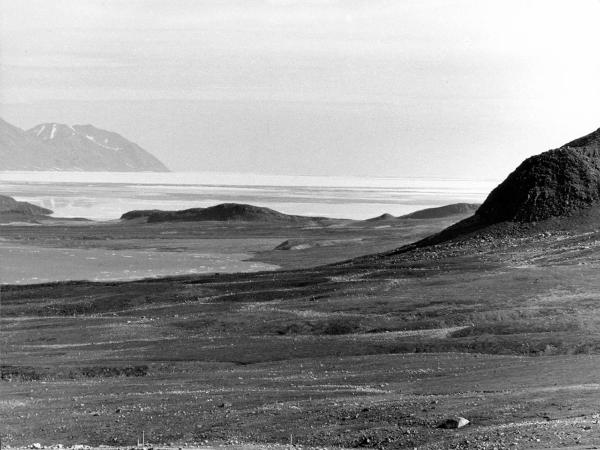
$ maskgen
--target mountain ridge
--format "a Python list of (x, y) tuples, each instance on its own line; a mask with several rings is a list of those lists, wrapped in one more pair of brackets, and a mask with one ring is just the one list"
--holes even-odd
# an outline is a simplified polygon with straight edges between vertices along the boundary
[(584, 136), (574, 140), (562, 146), (564, 148), (571, 148), (580, 149), (586, 156), (594, 158), (600, 158), (600, 127), (598, 129)]
[(53, 122), (39, 124), (27, 130), (22, 130), (0, 118), (0, 170), (70, 170), (93, 171), (140, 171), (163, 172), (168, 171), (167, 167), (149, 152), (117, 133), (99, 128), (92, 125), (69, 125)]

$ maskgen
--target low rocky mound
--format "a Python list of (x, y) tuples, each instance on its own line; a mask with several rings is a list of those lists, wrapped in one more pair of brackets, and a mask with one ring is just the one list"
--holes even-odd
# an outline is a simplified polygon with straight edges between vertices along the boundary
[(244, 204), (230, 203), (226, 203), (210, 207), (204, 208), (194, 208), (185, 210), (173, 211), (148, 210), (144, 211), (131, 211), (126, 213), (121, 216), (121, 220), (128, 220), (141, 219), (148, 223), (170, 222), (181, 221), (228, 221), (290, 223), (300, 223), (327, 220), (319, 217), (309, 217), (284, 214), (268, 208)]
[(381, 214), (383, 215), (364, 220), (367, 222), (377, 222), (381, 221), (392, 220), (396, 219), (396, 217), (388, 213)]
[(36, 216), (45, 216), (53, 213), (53, 211), (34, 205), (30, 203), (17, 201), (10, 197), (6, 196), (0, 195), (0, 215), (20, 215), (33, 217)]
[(457, 203), (439, 207), (429, 208), (417, 211), (400, 217), (400, 218), (417, 219), (429, 219), (449, 217), (448, 216), (470, 214), (475, 213), (480, 206), (480, 204), (466, 203)]

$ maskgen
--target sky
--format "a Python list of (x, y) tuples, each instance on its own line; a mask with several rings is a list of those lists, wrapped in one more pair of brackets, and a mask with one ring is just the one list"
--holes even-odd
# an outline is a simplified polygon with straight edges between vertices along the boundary
[(0, 117), (24, 129), (43, 122), (93, 125), (117, 132), (150, 151), (175, 171), (223, 171), (297, 175), (313, 175), (501, 179), (527, 157), (558, 146), (600, 127), (600, 60), (597, 47), (600, 42), (600, 0), (79, 0), (0, 0)]

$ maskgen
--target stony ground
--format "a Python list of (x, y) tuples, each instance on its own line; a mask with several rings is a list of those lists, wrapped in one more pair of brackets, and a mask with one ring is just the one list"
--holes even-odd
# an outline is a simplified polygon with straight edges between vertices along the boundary
[[(600, 443), (600, 233), (594, 230), (556, 231), (539, 226), (500, 239), (492, 233), (428, 248), (313, 269), (169, 279), (122, 283), (71, 283), (3, 288), (0, 340), (3, 356), (0, 389), (0, 432), (4, 446), (71, 444), (134, 446), (142, 432), (153, 446), (260, 445), (371, 448), (592, 448)], [(472, 423), (456, 431), (437, 428), (444, 419), (462, 415)]]

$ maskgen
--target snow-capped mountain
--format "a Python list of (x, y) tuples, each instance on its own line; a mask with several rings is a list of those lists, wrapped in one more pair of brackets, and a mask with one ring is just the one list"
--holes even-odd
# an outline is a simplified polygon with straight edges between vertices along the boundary
[(41, 170), (54, 168), (54, 157), (51, 152), (52, 149), (39, 140), (26, 134), (24, 130), (14, 126), (5, 121), (0, 118), (0, 170)]
[(169, 171), (159, 160), (136, 144), (116, 133), (100, 129), (90, 125), (68, 125), (56, 123), (46, 123), (38, 125), (26, 131), (11, 125), (0, 119), (0, 170), (70, 170), (93, 171), (149, 171), (160, 172)]

